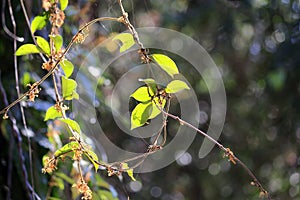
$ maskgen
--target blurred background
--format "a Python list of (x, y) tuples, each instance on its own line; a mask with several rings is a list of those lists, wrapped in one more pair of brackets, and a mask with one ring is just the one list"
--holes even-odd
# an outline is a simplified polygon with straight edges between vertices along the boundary
[[(222, 74), (227, 96), (227, 114), (224, 129), (219, 139), (225, 147), (230, 147), (236, 154), (252, 170), (274, 199), (287, 199), (300, 200), (300, 48), (300, 0), (253, 0), (237, 1), (215, 0), (123, 0), (125, 9), (129, 14), (132, 23), (136, 28), (154, 26), (162, 27), (178, 31), (191, 37), (200, 43), (211, 56)], [(251, 179), (241, 167), (230, 164), (216, 148), (201, 160), (198, 156), (199, 147), (204, 139), (198, 135), (188, 150), (183, 156), (169, 166), (158, 171), (136, 175), (137, 181), (133, 182), (126, 176), (121, 181), (116, 177), (107, 177), (104, 171), (99, 172), (95, 179), (105, 182), (104, 187), (115, 197), (122, 199), (134, 199), (191, 200), (202, 199), (206, 200), (223, 199), (237, 200), (244, 199), (259, 199), (259, 193), (256, 188), (250, 185)], [(51, 149), (49, 134), (55, 131), (55, 124), (43, 122), (44, 111), (54, 102), (51, 81), (43, 83), (40, 98), (34, 103), (25, 103), (28, 127), (32, 130), (33, 167), (36, 192), (44, 199), (47, 194), (50, 176), (41, 173), (41, 157)], [(7, 191), (7, 174), (13, 172), (11, 187), (12, 199), (24, 199), (24, 181), (17, 151), (17, 140), (12, 133), (11, 122), (0, 119), (0, 167), (1, 199), (5, 199)], [(120, 17), (120, 10), (115, 0), (80, 0), (71, 2), (65, 11), (66, 17), (62, 32), (65, 46), (79, 26), (97, 17), (107, 16)], [(1, 80), (10, 103), (16, 98), (13, 64), (13, 41), (4, 31), (2, 22), (0, 33), (0, 61)], [(86, 41), (81, 47), (76, 46), (68, 56), (76, 66), (88, 54), (89, 50), (111, 35), (126, 30), (125, 26), (115, 23), (104, 23), (93, 26)], [(41, 68), (42, 60), (36, 55), (18, 58), (21, 90), (26, 91), (26, 85), (38, 79), (46, 73)], [(183, 72), (197, 94), (200, 109), (209, 120), (210, 108), (209, 96), (205, 82), (200, 78), (194, 77), (188, 72)], [(113, 119), (108, 108), (99, 106), (102, 123), (116, 144), (128, 145), (133, 141), (135, 145), (146, 142), (127, 139), (111, 123)], [(17, 25), (17, 35), (24, 37), (27, 43), (32, 42), (19, 1), (13, 1), (13, 9)], [(120, 76), (119, 71), (112, 71), (99, 82), (99, 98), (104, 97), (110, 91), (116, 78)], [(72, 190), (69, 182), (62, 178), (60, 184), (54, 186), (51, 196), (61, 199), (71, 199), (67, 192)], [(26, 3), (28, 14), (30, 19), (42, 12), (41, 1), (34, 0)], [(10, 14), (5, 0), (2, 3), (2, 19), (10, 30), (11, 28)], [(26, 166), (28, 167), (28, 140), (23, 136), (22, 148), (24, 152)], [(23, 129), (18, 106), (11, 110), (18, 123), (19, 129)], [(71, 162), (67, 161), (61, 169), (66, 174), (71, 173)], [(37, 31), (37, 34), (47, 37), (47, 30)], [(0, 106), (4, 109), (3, 93), (1, 91)], [(60, 134), (60, 141), (67, 141), (67, 136)], [(176, 103), (171, 110), (177, 115)], [(210, 120), (200, 128), (205, 130)], [(182, 61), (179, 59), (175, 62), (180, 66)]]

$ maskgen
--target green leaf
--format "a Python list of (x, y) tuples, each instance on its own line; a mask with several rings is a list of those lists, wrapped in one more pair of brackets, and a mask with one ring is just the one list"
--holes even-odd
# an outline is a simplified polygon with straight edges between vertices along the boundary
[(47, 200), (61, 200), (61, 198), (53, 197), (49, 197), (49, 199)]
[(60, 6), (61, 10), (65, 10), (65, 8), (66, 8), (68, 4), (68, 0), (60, 0)]
[(68, 118), (66, 119), (61, 118), (61, 119), (58, 120), (61, 121), (65, 123), (71, 127), (73, 131), (76, 131), (79, 135), (81, 132), (81, 131), (80, 127), (77, 122)]
[(132, 35), (133, 34), (127, 33), (122, 33), (120, 34), (119, 34), (113, 38), (113, 42), (115, 40), (119, 40), (123, 43), (122, 44), (120, 48), (120, 51), (121, 53), (132, 47), (135, 43), (134, 39)]
[(95, 153), (91, 150), (87, 150), (87, 153), (85, 153), (86, 155), (92, 163), (94, 166), (96, 173), (99, 167), (99, 164), (96, 163), (100, 161), (99, 160), (97, 154)]
[(50, 106), (46, 112), (46, 114), (44, 120), (45, 121), (52, 119), (59, 118), (57, 117), (62, 117), (62, 113), (56, 109), (54, 108), (56, 107), (52, 106), (51, 107)]
[(95, 175), (94, 173), (95, 180), (94, 185), (95, 183), (95, 186), (101, 187), (101, 188), (109, 190), (110, 189), (110, 185), (101, 177), (103, 176), (100, 176), (100, 175), (96, 173)]
[(180, 74), (179, 73), (178, 69), (175, 63), (172, 59), (165, 55), (161, 54), (153, 54), (152, 57), (160, 67), (172, 77), (176, 74)]
[(60, 61), (60, 64), (65, 74), (65, 75), (67, 78), (70, 77), (73, 72), (74, 68), (73, 64), (68, 60), (64, 59), (61, 63)]
[(62, 46), (63, 42), (63, 39), (61, 35), (50, 35), (49, 37), (53, 39), (54, 44), (56, 52), (60, 50)]
[[(97, 193), (98, 196), (95, 197), (98, 198), (96, 197), (100, 198), (98, 200), (119, 200), (118, 198), (113, 196), (112, 192), (107, 190), (98, 190)], [(93, 200), (94, 200), (94, 197), (93, 195)], [(95, 199), (96, 200), (98, 199)]]
[(186, 83), (182, 81), (178, 80), (173, 80), (175, 81), (171, 81), (167, 86), (165, 90), (167, 94), (168, 93), (175, 93), (181, 90), (186, 89), (190, 89)]
[(151, 96), (153, 96), (154, 95), (151, 89), (150, 90), (147, 86), (143, 86), (139, 88), (132, 94), (131, 93), (131, 97), (132, 97), (138, 101), (142, 102), (146, 102), (151, 100)]
[(38, 45), (42, 50), (45, 54), (49, 56), (50, 54), (50, 46), (47, 40), (46, 41), (43, 37), (37, 36), (36, 37), (37, 43)]
[(54, 186), (58, 187), (60, 190), (64, 190), (64, 182), (61, 178), (54, 176), (51, 181), (51, 185), (52, 184), (51, 186)]
[(73, 98), (78, 99), (79, 97), (79, 96), (76, 91), (77, 84), (73, 79), (69, 79), (63, 76), (62, 77), (62, 92), (64, 99), (68, 100), (72, 100)]
[(55, 172), (55, 174), (54, 175), (62, 179), (71, 185), (72, 185), (76, 182), (74, 180), (65, 174), (61, 172)]
[(47, 161), (51, 158), (47, 155), (44, 155), (42, 159), (43, 166), (45, 167), (47, 165)]
[(150, 116), (152, 111), (152, 107), (151, 102), (147, 102), (149, 103), (140, 103), (136, 106), (132, 112), (131, 117), (131, 130), (138, 127), (142, 126), (146, 123)]
[(35, 17), (34, 18), (31, 23), (31, 30), (33, 34), (36, 30), (40, 30), (44, 28), (47, 24), (49, 15), (48, 16), (47, 12), (45, 12), (41, 15), (39, 15)]
[(79, 148), (79, 146), (78, 142), (73, 141), (65, 145), (56, 151), (55, 150), (54, 156), (58, 157), (65, 154), (70, 152), (74, 150), (75, 149)]
[(40, 51), (36, 45), (32, 44), (25, 44), (21, 46), (17, 49), (17, 50), (15, 54), (16, 56), (20, 56), (30, 54), (40, 53)]
[(155, 94), (157, 90), (157, 85), (154, 79), (148, 78), (146, 79), (137, 79), (140, 81), (145, 83), (151, 90), (153, 94), (153, 95), (150, 96), (153, 96)]
[(132, 181), (136, 181), (136, 180), (133, 175), (133, 169), (129, 169), (129, 167), (127, 163), (122, 163), (122, 167), (125, 171), (126, 169), (126, 172), (131, 179)]
[(150, 119), (152, 119), (159, 115), (161, 112), (161, 110), (159, 109), (160, 105), (162, 110), (163, 109), (166, 103), (166, 100), (164, 99), (159, 100), (159, 98), (157, 97), (155, 97), (152, 102), (152, 112), (149, 118)]
[(31, 79), (32, 80), (31, 76), (29, 72), (24, 72), (22, 79), (23, 86), (25, 87), (29, 84), (30, 84)]

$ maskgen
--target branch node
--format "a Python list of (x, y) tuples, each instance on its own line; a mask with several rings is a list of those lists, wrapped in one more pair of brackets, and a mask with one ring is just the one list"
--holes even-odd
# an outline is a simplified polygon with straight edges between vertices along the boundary
[(4, 113), (3, 118), (4, 120), (9, 118), (8, 113), (7, 115), (8, 110)]
[(227, 157), (229, 159), (227, 160), (234, 164), (236, 164), (236, 158), (234, 154), (230, 149), (231, 148), (226, 148), (226, 152), (224, 153), (223, 157)]

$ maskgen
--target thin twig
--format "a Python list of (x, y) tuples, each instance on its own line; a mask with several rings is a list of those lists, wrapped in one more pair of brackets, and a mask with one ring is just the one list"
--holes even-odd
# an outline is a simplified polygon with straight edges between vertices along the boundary
[[(26, 119), (23, 106), (20, 103), (20, 106), (21, 116), (25, 132), (27, 137), (29, 160), (30, 175), (31, 179), (32, 191), (32, 195), (33, 199), (35, 199), (34, 194), (34, 177), (32, 160), (32, 151), (30, 135), (29, 136), (28, 129)], [(15, 85), (18, 97), (20, 97), (19, 78), (18, 71), (18, 67), (17, 58), (15, 54), (14, 54), (13, 58), (14, 62), (15, 80)], [(8, 0), (8, 6), (11, 20), (13, 27), (13, 34), (16, 35), (16, 24), (13, 11), (12, 8), (11, 0)], [(15, 53), (17, 49), (17, 38), (14, 38), (13, 43), (13, 47)]]
[(125, 24), (133, 36), (133, 37), (135, 41), (140, 47), (143, 51), (145, 49), (143, 45), (140, 41), (139, 37), (134, 27), (130, 22), (128, 18), (128, 14), (125, 10), (122, 3), (122, 0), (118, 0), (119, 5), (122, 13), (122, 18), (121, 22)]
[(7, 176), (7, 193), (6, 200), (11, 200), (11, 192), (12, 176), (12, 171), (13, 163), (12, 165), (13, 157), (14, 143), (12, 135), (9, 135), (9, 146), (8, 159)]
[[(29, 19), (26, 9), (26, 8), (24, 4), (23, 0), (20, 0), (20, 2), (22, 9), (25, 19), (27, 26), (30, 31), (29, 30), (32, 39), (35, 45), (38, 46), (36, 39), (33, 32), (32, 33)], [(47, 60), (44, 55), (40, 52), (39, 54), (43, 61), (46, 62)]]
[(78, 30), (78, 31), (73, 37), (71, 41), (68, 45), (65, 50), (62, 54), (60, 58), (56, 61), (52, 69), (50, 69), (46, 75), (45, 75), (38, 81), (33, 84), (34, 86), (26, 92), (13, 102), (0, 111), (0, 114), (4, 114), (8, 112), (9, 110), (10, 109), (24, 99), (30, 93), (34, 90), (50, 76), (54, 71), (67, 53), (75, 42), (76, 41), (76, 37), (80, 34), (82, 34), (83, 30), (84, 30), (89, 26), (97, 22), (104, 21), (119, 21), (119, 18), (105, 17), (101, 17), (103, 18), (98, 18), (88, 23)]
[[(25, 159), (23, 154), (22, 145), (22, 138), (19, 128), (18, 130), (17, 122), (13, 115), (10, 113), (9, 112), (9, 117), (12, 124), (12, 131), (14, 135), (17, 140), (17, 147), (19, 159), (21, 167), (21, 169), (25, 183), (25, 189), (27, 194), (30, 199), (33, 199), (32, 194), (36, 199), (40, 200), (40, 197), (34, 192), (32, 187), (29, 181), (28, 180), (28, 176), (25, 164)], [(6, 93), (1, 80), (0, 81), (0, 89), (3, 99), (4, 104), (8, 106), (8, 102)], [(1, 75), (0, 77), (1, 79)]]
[(264, 189), (262, 185), (251, 170), (237, 157), (233, 154), (233, 153), (229, 148), (225, 148), (223, 145), (213, 138), (204, 132), (197, 128), (191, 124), (174, 115), (162, 110), (163, 113), (168, 116), (176, 120), (182, 125), (184, 125), (196, 131), (206, 138), (208, 139), (216, 145), (223, 151), (225, 156), (228, 157), (229, 161), (230, 161), (235, 164), (237, 163), (241, 165), (252, 179), (253, 182), (252, 185), (256, 186), (263, 194), (268, 200), (271, 200), (271, 197), (269, 193)]
[(78, 171), (80, 176), (81, 182), (84, 182), (84, 180), (81, 168), (80, 161), (79, 159), (77, 162)]
[(19, 37), (15, 34), (13, 33), (7, 28), (5, 20), (5, 12), (6, 0), (2, 0), (1, 16), (2, 25), (5, 32), (8, 36), (18, 41), (19, 42), (23, 42), (24, 40), (24, 38), (23, 37)]

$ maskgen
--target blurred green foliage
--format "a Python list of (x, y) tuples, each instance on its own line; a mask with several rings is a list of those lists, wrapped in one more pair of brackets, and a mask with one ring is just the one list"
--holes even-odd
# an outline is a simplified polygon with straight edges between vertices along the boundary
[[(157, 26), (177, 30), (197, 40), (210, 54), (221, 71), (227, 94), (227, 112), (226, 123), (220, 139), (225, 146), (229, 146), (254, 172), (275, 199), (287, 199), (300, 200), (300, 55), (300, 2), (296, 0), (254, 0), (238, 1), (216, 0), (143, 0), (124, 0), (124, 6), (136, 27)], [(179, 160), (167, 167), (155, 172), (136, 175), (137, 182), (131, 182), (129, 178), (120, 182), (114, 177), (106, 179), (115, 187), (120, 199), (126, 199), (128, 194), (132, 199), (192, 200), (201, 199), (227, 199), (234, 200), (259, 198), (257, 190), (250, 185), (251, 180), (240, 167), (232, 165), (224, 159), (218, 149), (214, 149), (206, 158), (198, 159), (198, 152), (203, 138), (197, 137), (185, 155), (193, 159), (187, 163)], [(36, 190), (43, 198), (47, 194), (47, 176), (41, 173), (42, 157), (51, 146), (46, 138), (47, 126), (43, 121), (46, 108), (53, 103), (52, 94), (49, 90), (51, 82), (44, 82), (39, 101), (34, 104), (28, 103), (26, 110), (28, 125), (35, 135), (32, 139), (34, 171)], [(120, 12), (116, 1), (103, 0), (95, 1), (80, 0), (72, 2), (65, 10), (67, 16), (63, 30), (64, 42), (69, 41), (80, 25), (96, 17), (105, 16), (119, 16)], [(13, 69), (13, 54), (12, 41), (1, 28), (0, 42), (1, 78), (10, 102), (16, 99)], [(10, 123), (0, 119), (0, 143), (1, 199), (5, 199), (10, 145), (16, 148), (15, 140), (12, 134)], [(37, 55), (19, 58), (21, 80), (24, 84), (20, 89), (25, 92), (27, 83), (40, 78), (44, 73), (41, 69), (41, 60)], [(189, 71), (182, 71), (198, 95), (200, 109), (209, 114), (209, 95), (202, 79), (189, 78)], [(11, 192), (13, 199), (24, 199), (24, 182), (17, 155), (13, 160), (13, 172)], [(111, 33), (125, 30), (124, 26), (102, 23), (87, 39), (87, 45), (94, 45)], [(103, 123), (108, 133), (115, 133), (112, 137), (118, 144), (131, 143), (138, 144), (143, 142), (135, 139), (125, 140), (111, 123), (112, 117), (106, 116)], [(24, 36), (27, 43), (31, 42), (18, 2), (14, 2), (14, 9), (17, 19), (18, 35)], [(56, 176), (58, 188), (63, 188), (66, 199), (71, 198), (68, 193), (70, 185), (62, 174)], [(41, 13), (41, 1), (33, 1), (27, 4), (30, 18)], [(85, 57), (84, 50), (79, 52), (75, 49), (69, 57), (75, 63)], [(101, 185), (102, 178), (94, 177), (100, 185), (94, 186), (96, 190), (104, 189), (109, 190), (109, 185)], [(19, 111), (17, 107), (12, 110), (22, 129)], [(68, 162), (61, 167), (66, 174), (70, 173)], [(5, 13), (8, 28), (11, 28), (7, 9)], [(54, 189), (53, 194), (59, 196), (62, 191)], [(26, 153), (27, 145), (24, 137), (23, 148)], [(37, 31), (39, 35), (45, 36), (46, 31)], [(1, 93), (0, 106), (5, 107)], [(24, 158), (28, 167), (28, 157)], [(98, 199), (104, 194), (99, 192)], [(200, 127), (205, 130), (207, 124)], [(176, 108), (172, 109), (176, 115)], [(12, 154), (16, 155), (15, 149)]]

